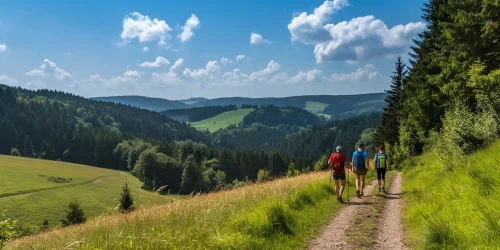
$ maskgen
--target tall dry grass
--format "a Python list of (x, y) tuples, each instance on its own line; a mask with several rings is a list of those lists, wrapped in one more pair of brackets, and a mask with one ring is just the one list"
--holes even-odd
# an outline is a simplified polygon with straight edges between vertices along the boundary
[[(8, 242), (6, 249), (60, 249), (64, 248), (81, 249), (224, 249), (232, 248), (237, 249), (252, 248), (259, 244), (263, 246), (265, 239), (253, 236), (240, 231), (230, 222), (241, 221), (243, 217), (252, 218), (261, 207), (265, 210), (270, 220), (294, 220), (304, 224), (304, 217), (310, 217), (317, 211), (330, 211), (323, 216), (327, 219), (330, 214), (341, 205), (324, 204), (333, 197), (328, 174), (324, 172), (300, 175), (296, 177), (280, 179), (265, 183), (249, 185), (238, 189), (194, 196), (190, 198), (135, 211), (126, 215), (116, 215), (99, 217), (81, 225), (56, 230)], [(295, 194), (301, 194), (308, 188), (314, 193), (315, 201), (305, 198), (307, 205), (322, 205), (320, 207), (298, 210), (290, 209), (287, 202)], [(300, 234), (302, 229), (296, 229), (292, 234)], [(278, 230), (276, 237), (287, 232)]]

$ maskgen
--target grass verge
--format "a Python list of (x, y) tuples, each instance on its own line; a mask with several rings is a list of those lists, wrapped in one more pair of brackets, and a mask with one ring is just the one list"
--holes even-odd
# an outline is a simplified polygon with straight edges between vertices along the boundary
[(406, 166), (403, 172), (405, 203), (403, 214), (403, 224), (406, 234), (405, 240), (415, 249), (500, 249), (500, 162), (498, 158), (498, 152), (500, 148), (500, 140), (488, 147), (469, 156), (462, 168), (456, 168), (452, 171), (446, 170), (438, 160), (436, 155), (431, 153), (416, 157), (414, 166)]
[[(74, 243), (79, 249), (245, 249), (303, 249), (311, 238), (318, 234), (319, 230), (329, 222), (331, 216), (344, 205), (336, 202), (333, 187), (326, 172), (301, 175), (297, 177), (279, 179), (271, 182), (246, 186), (238, 189), (197, 196), (184, 200), (176, 201), (163, 205), (139, 210), (127, 215), (112, 215), (94, 219), (83, 225), (27, 237), (9, 242), (7, 249), (58, 249)], [(354, 194), (354, 188), (349, 189)]]

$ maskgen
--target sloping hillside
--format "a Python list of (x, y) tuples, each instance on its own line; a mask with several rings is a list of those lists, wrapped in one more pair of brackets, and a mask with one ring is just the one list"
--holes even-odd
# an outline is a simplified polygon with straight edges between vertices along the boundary
[(190, 103), (196, 103), (188, 100), (184, 100), (187, 102), (179, 101), (173, 101), (165, 99), (159, 98), (155, 98), (140, 96), (114, 96), (112, 97), (100, 97), (90, 98), (93, 100), (111, 102), (123, 104), (150, 110), (155, 111), (160, 111), (172, 109), (177, 109), (189, 107)]
[(471, 155), (461, 166), (450, 171), (442, 165), (435, 153), (428, 153), (416, 158), (412, 165), (408, 164), (403, 173), (405, 183), (404, 187), (405, 205), (403, 216), (404, 227), (407, 232), (407, 242), (411, 243), (413, 247), (420, 249), (500, 249), (500, 164), (498, 158), (498, 153), (500, 149), (500, 141), (497, 142)]
[(118, 213), (115, 209), (119, 203), (120, 194), (123, 185), (127, 179), (137, 207), (149, 206), (170, 201), (181, 196), (169, 196), (157, 195), (141, 188), (142, 184), (137, 178), (126, 172), (69, 163), (28, 158), (0, 155), (0, 211), (7, 210), (7, 216), (18, 220), (21, 226), (28, 228), (32, 226), (41, 226), (43, 221), (47, 220), (50, 227), (60, 227), (69, 203), (76, 200), (80, 203), (86, 215), (89, 219), (97, 216)]

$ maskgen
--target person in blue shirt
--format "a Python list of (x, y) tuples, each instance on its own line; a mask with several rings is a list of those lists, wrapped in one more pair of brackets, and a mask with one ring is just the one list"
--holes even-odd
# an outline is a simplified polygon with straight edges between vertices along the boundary
[(369, 164), (368, 155), (366, 151), (364, 151), (364, 147), (363, 143), (358, 145), (358, 149), (357, 151), (353, 153), (352, 162), (353, 167), (354, 165), (354, 172), (356, 175), (356, 193), (358, 197), (359, 198), (360, 198), (364, 195), (365, 179), (369, 166)]
[(374, 167), (375, 165), (377, 171), (378, 187), (378, 191), (384, 191), (385, 193), (385, 176), (386, 172), (390, 170), (390, 161), (389, 156), (385, 151), (385, 147), (386, 146), (382, 145), (379, 148), (379, 153), (375, 155), (374, 163)]

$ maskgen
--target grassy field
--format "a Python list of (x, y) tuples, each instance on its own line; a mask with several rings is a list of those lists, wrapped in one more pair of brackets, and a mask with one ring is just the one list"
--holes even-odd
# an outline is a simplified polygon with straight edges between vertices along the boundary
[(252, 111), (255, 109), (247, 108), (249, 109), (240, 109), (232, 111), (225, 112), (213, 117), (200, 121), (191, 123), (192, 126), (199, 130), (204, 130), (208, 129), (211, 133), (212, 132), (216, 131), (222, 128), (225, 128), (232, 124), (237, 124), (243, 121), (243, 118)]
[(323, 111), (329, 104), (318, 102), (310, 101), (306, 101), (306, 105), (305, 110), (309, 110), (308, 111), (317, 115), (323, 116), (327, 119), (331, 119), (331, 115), (321, 113), (323, 112)]
[(446, 170), (438, 160), (437, 155), (431, 153), (423, 155), (414, 159), (414, 166), (406, 166), (403, 173), (405, 206), (403, 213), (403, 221), (406, 232), (406, 241), (411, 244), (417, 249), (500, 249), (500, 161), (498, 154), (500, 147), (500, 141), (488, 147), (471, 155), (461, 168), (456, 168), (452, 171)]
[(138, 206), (146, 206), (167, 202), (179, 197), (155, 195), (151, 192), (141, 189), (141, 183), (129, 173), (68, 163), (9, 156), (0, 156), (0, 211), (6, 210), (9, 217), (18, 219), (22, 225), (41, 225), (46, 218), (49, 222), (51, 227), (57, 227), (61, 225), (60, 221), (64, 216), (69, 202), (77, 199), (84, 211), (89, 218), (116, 213), (116, 208), (123, 184), (127, 178)]
[[(330, 217), (344, 205), (336, 202), (333, 189), (327, 172), (318, 172), (291, 178), (285, 178), (266, 183), (249, 185), (238, 189), (198, 196), (136, 211), (128, 215), (114, 215), (96, 218), (83, 225), (71, 227), (63, 230), (57, 230), (8, 242), (7, 249), (59, 249), (73, 243), (80, 249), (249, 249), (304, 249), (310, 239), (317, 234), (321, 228), (329, 222)], [(350, 186), (351, 198), (354, 193), (354, 187)], [(351, 185), (355, 183), (351, 177)]]

